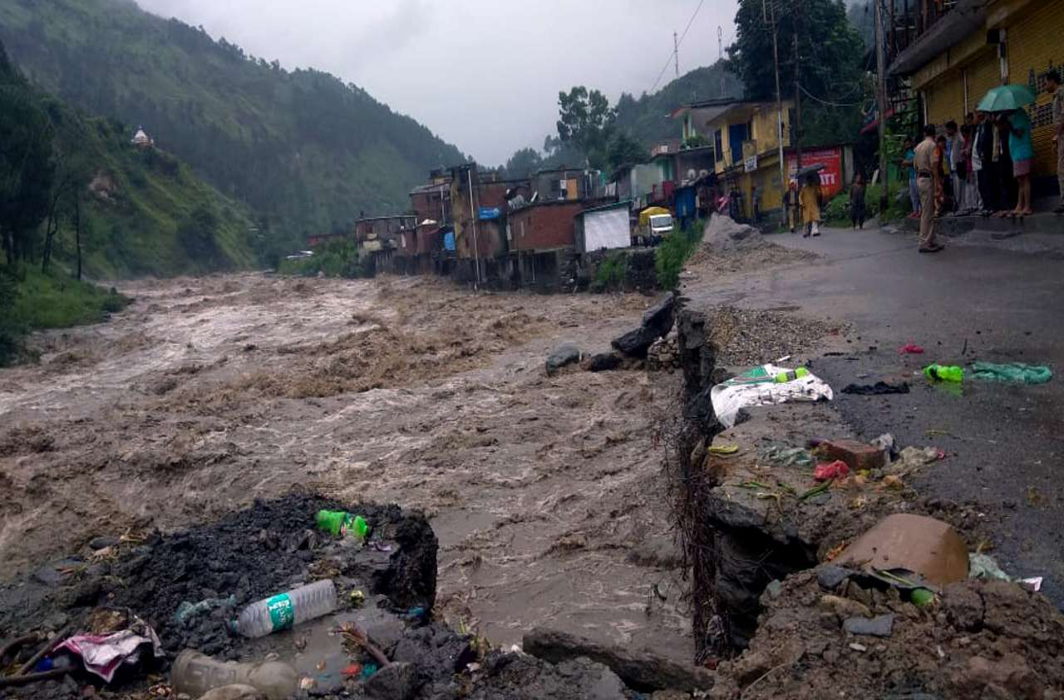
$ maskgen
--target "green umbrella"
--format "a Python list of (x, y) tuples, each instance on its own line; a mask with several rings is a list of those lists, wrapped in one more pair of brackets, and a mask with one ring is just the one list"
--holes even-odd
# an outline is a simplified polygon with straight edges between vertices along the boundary
[(1011, 111), (1036, 102), (1036, 97), (1031, 88), (1025, 84), (1009, 84), (992, 88), (980, 102), (977, 107), (978, 111), (993, 112)]

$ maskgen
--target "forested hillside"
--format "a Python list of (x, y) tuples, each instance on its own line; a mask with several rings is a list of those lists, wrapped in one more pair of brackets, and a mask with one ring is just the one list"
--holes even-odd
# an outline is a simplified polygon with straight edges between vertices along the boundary
[(142, 124), (162, 147), (189, 162), (199, 174), (228, 195), (248, 204), (262, 234), (260, 254), (273, 256), (300, 244), (306, 234), (344, 228), (361, 212), (379, 214), (408, 208), (408, 189), (425, 178), (428, 169), (461, 161), (462, 154), (412, 119), (396, 114), (356, 86), (346, 85), (332, 75), (310, 70), (286, 71), (223, 41), (216, 42), (200, 29), (145, 13), (128, 0), (4, 0), (0, 5), (0, 37), (26, 73), (40, 85), (88, 111), (116, 118), (128, 125)]
[[(711, 66), (695, 69), (672, 81), (653, 94), (644, 94), (637, 99), (628, 94), (622, 94), (616, 105), (616, 126), (647, 146), (664, 139), (679, 139), (680, 125), (667, 115), (680, 105), (722, 97), (742, 97), (743, 87), (737, 76), (727, 71), (719, 61)], [(722, 75), (724, 79), (722, 93)]]

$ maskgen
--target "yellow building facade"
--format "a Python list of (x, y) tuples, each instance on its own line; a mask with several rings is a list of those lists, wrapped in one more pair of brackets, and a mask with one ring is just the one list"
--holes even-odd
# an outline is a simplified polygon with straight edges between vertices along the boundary
[[(963, 39), (936, 52), (912, 71), (912, 87), (923, 95), (926, 121), (940, 125), (951, 120), (962, 123), (965, 116), (972, 111), (990, 88), (1007, 83), (1029, 84), (1038, 96), (1036, 104), (1028, 108), (1034, 127), (1035, 175), (1051, 175), (1056, 173), (1056, 158), (1053, 144), (1050, 107), (1051, 98), (1045, 88), (1044, 73), (1051, 68), (1061, 68), (1064, 63), (1064, 3), (1041, 0), (991, 0), (963, 18), (967, 22)], [(940, 22), (958, 21), (946, 15)]]
[(781, 172), (779, 163), (780, 129), (781, 119), (784, 145), (787, 145), (790, 132), (790, 117), (794, 105), (793, 101), (784, 101), (780, 110), (776, 102), (734, 102), (707, 122), (707, 132), (712, 135), (716, 161), (715, 169), (720, 179), (736, 183), (746, 202), (751, 202), (754, 186), (760, 191), (762, 211), (778, 209), (782, 206)]

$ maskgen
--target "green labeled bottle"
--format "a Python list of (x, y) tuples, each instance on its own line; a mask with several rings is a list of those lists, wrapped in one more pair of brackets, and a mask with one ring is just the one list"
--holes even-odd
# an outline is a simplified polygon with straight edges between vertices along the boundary
[(958, 366), (949, 366), (933, 364), (924, 368), (923, 372), (928, 379), (935, 381), (945, 381), (959, 383), (963, 381), (964, 375), (964, 371), (962, 367)]
[(809, 373), (807, 368), (803, 367), (799, 367), (795, 370), (778, 373), (774, 378), (775, 383), (786, 383), (790, 381), (807, 376)]
[(365, 540), (368, 533), (368, 522), (360, 515), (354, 515), (345, 511), (325, 510), (319, 510), (316, 516), (316, 523), (318, 528), (334, 535), (350, 535), (361, 541)]

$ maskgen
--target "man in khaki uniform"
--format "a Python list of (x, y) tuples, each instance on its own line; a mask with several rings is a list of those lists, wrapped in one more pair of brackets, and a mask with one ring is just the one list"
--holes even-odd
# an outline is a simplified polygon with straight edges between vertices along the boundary
[(1060, 189), (1060, 204), (1054, 211), (1059, 214), (1064, 212), (1064, 91), (1060, 90), (1061, 84), (1061, 76), (1057, 70), (1050, 70), (1045, 76), (1047, 90), (1052, 96), (1052, 121), (1054, 129), (1053, 140), (1057, 150), (1057, 168), (1058, 182)]
[(929, 124), (924, 127), (924, 140), (915, 147), (914, 163), (917, 179), (917, 185), (921, 203), (920, 222), (920, 240), (919, 253), (930, 253), (939, 252), (943, 248), (935, 241), (935, 189), (933, 179), (933, 156), (936, 146), (935, 138), (936, 130), (934, 125)]

